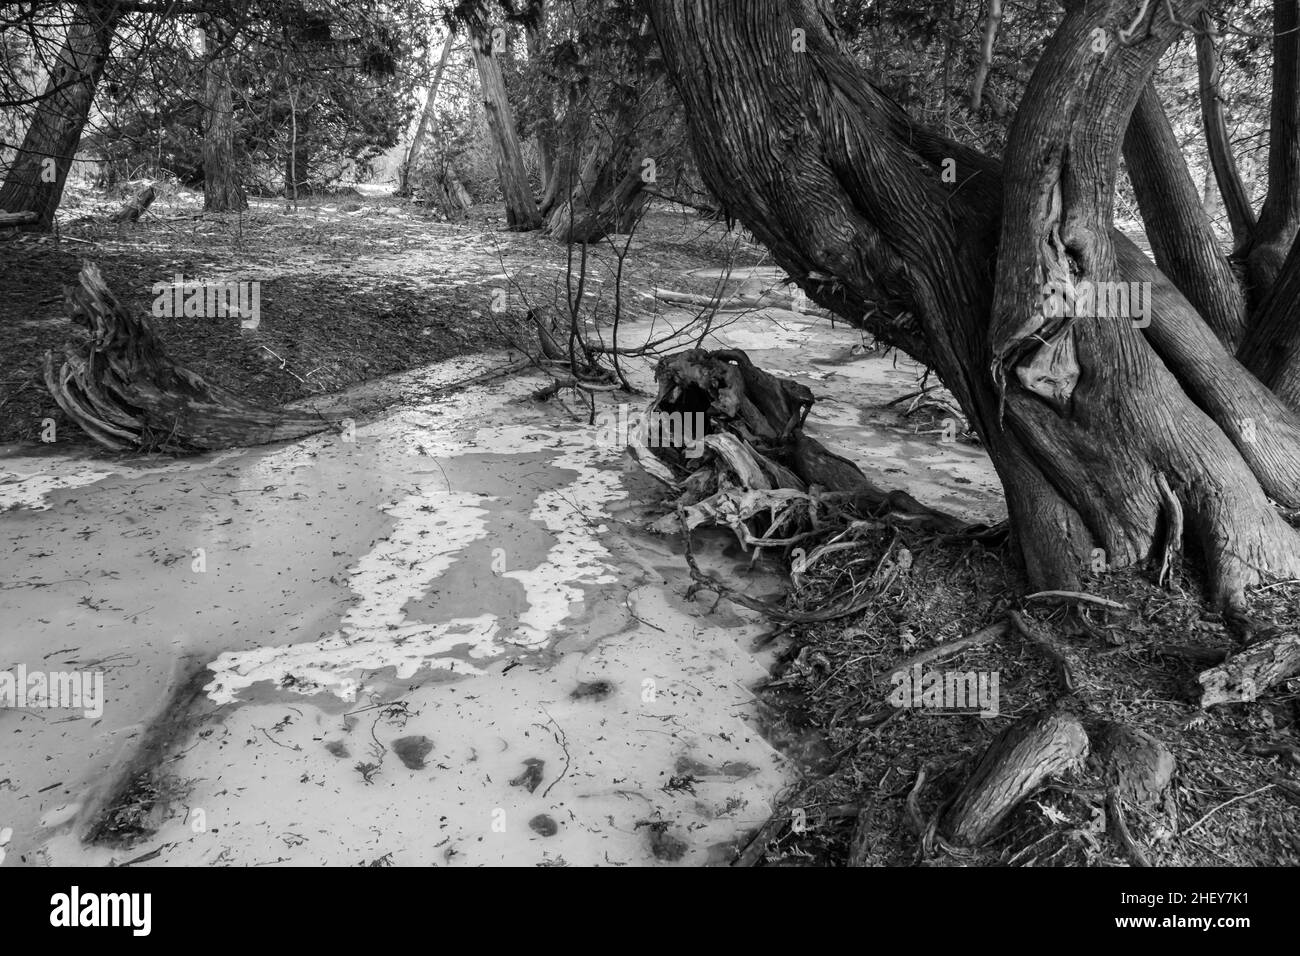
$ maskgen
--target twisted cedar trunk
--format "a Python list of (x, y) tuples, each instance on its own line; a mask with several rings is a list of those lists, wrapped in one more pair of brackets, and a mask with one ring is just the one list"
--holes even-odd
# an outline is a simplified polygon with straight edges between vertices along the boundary
[(204, 25), (204, 97), (205, 116), (203, 150), (205, 210), (216, 212), (247, 210), (248, 203), (234, 164), (234, 118), (230, 70), (231, 60), (230, 53), (222, 48), (225, 40), (218, 21), (209, 18)]
[(114, 34), (124, 12), (118, 3), (93, 0), (76, 6), (65, 42), (54, 65), (46, 90), (0, 190), (0, 210), (36, 213), (36, 220), (22, 224), (23, 228), (42, 232), (50, 229), (104, 68)]
[(1240, 349), (1240, 359), (1293, 408), (1300, 409), (1300, 315), (1296, 299), (1300, 286), (1300, 255), (1295, 247), (1300, 241), (1300, 17), (1298, 0), (1274, 0), (1273, 82), (1269, 155), (1269, 185), (1257, 225), (1244, 251), (1238, 255), (1245, 262), (1250, 300), (1255, 307), (1253, 322)]
[[(1104, 56), (1094, 50), (1094, 29), (1111, 39), (1134, 22), (1137, 5), (1116, 1), (1069, 10), (1041, 60), (1017, 115), (1003, 166), (916, 124), (869, 83), (827, 32), (811, 1), (790, 5), (771, 0), (668, 0), (645, 4), (687, 113), (698, 162), (710, 188), (814, 300), (862, 325), (936, 370), (978, 430), (1000, 475), (1028, 578), (1035, 587), (1071, 587), (1098, 558), (1113, 568), (1162, 559), (1167, 528), (1181, 528), (1200, 552), (1214, 596), (1235, 606), (1259, 575), (1300, 573), (1300, 543), (1269, 500), (1300, 506), (1300, 421), (1239, 364), (1184, 295), (1110, 225), (1120, 148), (1131, 110), (1178, 27), (1201, 8), (1195, 0), (1148, 6), (1148, 19)], [(1150, 325), (1139, 329), (1126, 317), (1064, 319), (1045, 310), (1044, 286), (1120, 280), (1152, 283)], [(794, 29), (807, 31), (807, 53), (792, 50)], [(954, 162), (957, 182), (945, 183), (942, 171)]]
[(470, 42), (480, 79), (483, 103), (496, 154), (498, 178), (504, 201), (508, 228), (517, 231), (526, 231), (540, 228), (542, 221), (530, 188), (512, 110), (508, 101), (501, 67), (494, 54), (491, 35), (483, 22), (476, 22), (470, 25)]

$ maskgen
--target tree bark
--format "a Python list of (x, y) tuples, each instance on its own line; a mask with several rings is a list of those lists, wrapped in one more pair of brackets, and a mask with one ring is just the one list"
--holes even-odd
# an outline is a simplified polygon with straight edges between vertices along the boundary
[[(1298, 539), (1269, 500), (1300, 503), (1300, 426), (1294, 414), (1238, 364), (1184, 295), (1111, 227), (1111, 212), (1121, 144), (1132, 108), (1179, 24), (1200, 12), (1198, 1), (1148, 6), (1149, 17), (1130, 28), (1134, 10), (1118, 1), (1069, 9), (1034, 73), (1012, 130), (1005, 166), (921, 127), (872, 86), (829, 36), (808, 4), (786, 5), (773, 0), (666, 0), (645, 4), (688, 117), (697, 159), (711, 191), (747, 226), (810, 297), (934, 368), (981, 436), (1002, 481), (1013, 527), (1031, 587), (1075, 589), (1081, 573), (1099, 559), (1109, 568), (1160, 562), (1165, 527), (1180, 526), (1199, 550), (1212, 596), (1239, 608), (1246, 587), (1262, 575), (1300, 573)], [(1055, 318), (1046, 312), (1045, 284), (1058, 280), (1072, 294), (1083, 280), (1151, 282), (1149, 326), (1139, 329), (1128, 316)], [(806, 30), (807, 54), (791, 51), (794, 28)], [(1104, 57), (1093, 48), (1098, 28), (1110, 41)]]
[(35, 231), (50, 230), (110, 49), (114, 35), (123, 13), (118, 3), (90, 0), (75, 7), (68, 33), (34, 117), (17, 152), (0, 193), (0, 210), (37, 213), (35, 221), (22, 227)]
[(498, 177), (505, 207), (508, 228), (515, 231), (527, 231), (540, 228), (542, 220), (530, 188), (513, 114), (507, 96), (502, 71), (492, 46), (492, 36), (485, 24), (477, 22), (470, 25), (470, 42), (480, 79), (482, 99), (496, 154)]
[(1005, 730), (985, 751), (968, 781), (945, 816), (944, 829), (956, 843), (976, 846), (987, 842), (1010, 812), (1050, 778), (1081, 767), (1089, 752), (1089, 740), (1081, 724), (1071, 715), (1059, 711), (1025, 718)]
[(225, 39), (218, 21), (208, 18), (204, 24), (204, 65), (203, 69), (205, 118), (203, 152), (205, 210), (212, 212), (227, 212), (247, 209), (248, 204), (234, 161), (234, 117), (231, 78), (231, 55), (223, 47)]

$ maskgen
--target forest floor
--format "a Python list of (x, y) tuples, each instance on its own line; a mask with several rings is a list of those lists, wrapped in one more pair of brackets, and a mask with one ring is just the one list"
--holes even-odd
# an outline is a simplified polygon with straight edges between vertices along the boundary
[[(1229, 648), (1229, 634), (1186, 575), (1159, 589), (1144, 574), (1108, 575), (1085, 586), (1128, 612), (1086, 611), (1086, 623), (1026, 600), (1005, 546), (878, 531), (820, 565), (784, 596), (788, 609), (824, 607), (852, 581), (874, 589), (870, 609), (834, 622), (783, 627), (706, 594), (688, 602), (680, 542), (644, 532), (666, 503), (645, 474), (623, 474), (619, 449), (592, 442), (584, 416), (528, 398), (540, 376), (437, 392), (511, 353), (527, 310), (559, 310), (572, 274), (566, 248), (538, 235), (505, 233), (490, 209), (453, 224), (383, 195), (255, 204), (242, 216), (202, 216), (195, 194), (167, 194), (139, 227), (104, 226), (105, 204), (86, 192), (58, 239), (0, 241), (0, 348), (9, 359), (0, 388), (0, 441), (38, 441), (45, 417), (56, 419), (64, 474), (51, 486), (40, 478), (50, 454), (0, 458), (19, 475), (5, 529), (15, 547), (0, 559), (11, 628), (7, 656), (107, 669), (117, 697), (102, 724), (22, 718), (0, 758), (0, 827), (15, 825), (14, 859), (96, 863), (675, 862), (844, 863), (857, 831), (870, 837), (857, 862), (897, 865), (1127, 865), (1134, 861), (1109, 828), (1102, 794), (1082, 772), (1027, 799), (987, 848), (955, 852), (923, 836), (996, 734), (1059, 696), (1059, 670), (1040, 648), (1012, 633), (950, 659), (943, 668), (998, 676), (994, 714), (885, 706), (888, 676), (901, 662), (1019, 612), (1076, 662), (1077, 703), (1162, 740), (1178, 763), (1164, 804), (1129, 816), (1131, 834), (1152, 864), (1293, 865), (1300, 861), (1300, 687), (1292, 680), (1257, 702), (1200, 709), (1194, 670), (1177, 648)], [(154, 320), (167, 349), (183, 364), (264, 405), (315, 400), (368, 381), (395, 382), (392, 410), (371, 416), (353, 446), (327, 436), (176, 461), (111, 460), (65, 423), (40, 383), (41, 354), (77, 337), (59, 293), (86, 260), (97, 262), (117, 295), (142, 311), (174, 276), (261, 282), (261, 324), (176, 318)], [(747, 350), (757, 365), (805, 384), (818, 394), (808, 429), (879, 482), (958, 516), (991, 524), (1003, 516), (995, 473), (977, 443), (938, 441), (943, 412), (907, 403), (923, 370), (810, 316), (768, 309), (730, 321), (714, 343)], [(629, 337), (655, 338), (655, 287), (709, 295), (729, 269), (757, 275), (765, 254), (720, 224), (656, 210), (633, 238), (621, 279)], [(701, 562), (755, 596), (786, 591), (786, 568), (750, 559), (725, 532), (698, 533)], [(583, 313), (611, 314), (619, 256), (607, 245), (592, 249)], [(1257, 620), (1294, 631), (1300, 587), (1274, 582), (1251, 595)], [(533, 819), (494, 843), (479, 807), (500, 806)], [(194, 547), (206, 550), (214, 573), (189, 574)], [(99, 839), (82, 846), (73, 830), (90, 820)], [(190, 807), (204, 807), (212, 830), (193, 828)], [(652, 363), (640, 362), (636, 382), (652, 389)], [(646, 705), (644, 680), (659, 684), (659, 703)], [(368, 696), (344, 695), (358, 673)], [(131, 752), (167, 755), (142, 767)]]
[[(63, 294), (86, 260), (97, 264), (119, 300), (146, 314), (154, 307), (156, 283), (199, 280), (260, 283), (260, 324), (255, 331), (241, 329), (240, 320), (174, 317), (153, 320), (165, 347), (178, 363), (266, 408), (338, 391), (365, 381), (458, 355), (509, 345), (528, 309), (563, 309), (569, 252), (566, 247), (537, 233), (515, 234), (501, 230), (495, 206), (475, 207), (465, 221), (446, 222), (417, 204), (387, 196), (314, 196), (290, 207), (282, 200), (254, 200), (244, 214), (203, 214), (201, 193), (167, 188), (138, 224), (119, 227), (105, 221), (116, 205), (90, 189), (69, 187), (58, 236), (0, 235), (0, 353), (9, 357), (0, 382), (0, 442), (38, 440), (47, 417), (72, 441), (84, 441), (41, 384), (44, 356), (83, 336), (68, 316)], [(717, 223), (701, 223), (692, 217), (659, 209), (648, 215), (629, 245), (591, 247), (583, 309), (612, 313), (614, 277), (621, 249), (627, 251), (622, 308), (625, 319), (648, 315), (655, 309), (650, 293), (660, 281), (682, 291), (708, 292), (710, 282), (682, 277), (692, 267), (758, 264), (766, 255)]]
[[(824, 606), (854, 579), (882, 580), (869, 611), (836, 622), (796, 626), (763, 696), (793, 729), (816, 729), (825, 749), (776, 821), (796, 807), (807, 807), (801, 833), (787, 825), (776, 827), (764, 858), (777, 866), (848, 860), (858, 833), (858, 865), (1127, 866), (1139, 863), (1116, 837), (1101, 780), (1092, 764), (1053, 784), (1015, 809), (993, 841), (977, 851), (945, 847), (925, 834), (951, 802), (994, 737), (1019, 718), (1052, 708), (1062, 696), (1061, 675), (1053, 656), (1014, 631), (925, 669), (947, 674), (996, 675), (995, 717), (923, 707), (882, 707), (882, 698), (894, 690), (890, 679), (911, 657), (981, 630), (1015, 612), (1070, 661), (1077, 692), (1065, 705), (1081, 717), (1117, 721), (1162, 741), (1177, 761), (1173, 784), (1155, 807), (1126, 809), (1128, 830), (1150, 866), (1296, 866), (1300, 860), (1300, 681), (1291, 680), (1252, 703), (1199, 707), (1198, 667), (1183, 654), (1235, 648), (1222, 619), (1204, 600), (1192, 571), (1159, 589), (1147, 573), (1110, 573), (1085, 582), (1085, 593), (1122, 604), (1128, 611), (1088, 610), (1084, 627), (1063, 608), (1023, 599), (1024, 585), (1004, 547), (878, 533), (859, 540), (859, 548), (812, 574), (789, 605), (809, 610)], [(1297, 630), (1300, 585), (1278, 582), (1253, 591), (1250, 608), (1260, 623), (1288, 634)], [(897, 571), (897, 555), (907, 548), (907, 569)]]

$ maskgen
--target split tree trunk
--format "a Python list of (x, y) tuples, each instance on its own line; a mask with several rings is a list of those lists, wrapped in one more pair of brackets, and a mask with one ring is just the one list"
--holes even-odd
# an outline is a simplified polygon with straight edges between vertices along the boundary
[(570, 183), (557, 184), (559, 191), (549, 214), (546, 229), (551, 236), (562, 242), (594, 242), (611, 233), (629, 232), (646, 199), (641, 166), (641, 151), (636, 150), (636, 135), (633, 127), (634, 117), (625, 114), (618, 119), (615, 132), (599, 131), (579, 169), (571, 170)]
[(1244, 335), (1247, 319), (1245, 296), (1229, 259), (1220, 245), (1209, 217), (1189, 173), (1173, 129), (1152, 83), (1146, 84), (1130, 119), (1124, 141), (1124, 156), (1157, 266), (1173, 281), (1230, 350), (1236, 348)]
[[(1030, 583), (1035, 587), (1076, 589), (1082, 572), (1097, 565), (1122, 567), (1162, 560), (1167, 528), (1180, 527), (1200, 552), (1213, 596), (1237, 607), (1247, 586), (1266, 574), (1300, 575), (1300, 542), (1270, 501), (1300, 506), (1300, 419), (1240, 366), (1184, 295), (1111, 227), (1111, 206), (1120, 148), (1131, 110), (1178, 26), (1200, 11), (1198, 1), (1153, 5), (1139, 41), (1097, 55), (1094, 32), (1132, 23), (1132, 9), (1119, 1), (1070, 8), (1038, 65), (1012, 130), (1005, 166), (917, 124), (874, 87), (828, 34), (811, 5), (762, 0), (664, 0), (644, 3), (688, 116), (698, 163), (710, 189), (754, 234), (814, 301), (845, 316), (934, 368), (978, 431), (999, 473)], [(1128, 317), (1057, 319), (1044, 314), (1044, 284), (1059, 279), (1069, 289), (1084, 280), (1152, 282), (1150, 326), (1138, 329)], [(792, 53), (793, 30), (806, 31), (807, 53)], [(942, 171), (956, 163), (956, 183), (945, 183)]]
[(231, 54), (223, 47), (225, 39), (218, 20), (208, 19), (204, 25), (204, 65), (203, 70), (205, 122), (204, 126), (203, 159), (205, 209), (213, 213), (247, 210), (248, 204), (234, 161), (234, 116), (231, 77)]
[(496, 154), (498, 177), (505, 207), (508, 228), (517, 231), (527, 231), (539, 228), (542, 223), (530, 186), (512, 110), (507, 97), (503, 74), (492, 46), (492, 36), (485, 24), (475, 23), (470, 26), (470, 43), (480, 79), (482, 99)]
[(0, 210), (36, 213), (36, 219), (22, 228), (47, 232), (52, 226), (99, 81), (103, 73), (115, 31), (124, 13), (118, 3), (90, 0), (75, 7), (66, 39), (54, 65), (46, 90), (0, 190)]

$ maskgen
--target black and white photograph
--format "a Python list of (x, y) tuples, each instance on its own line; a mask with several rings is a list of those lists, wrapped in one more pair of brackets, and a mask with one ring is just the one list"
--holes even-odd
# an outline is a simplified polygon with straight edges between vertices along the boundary
[(0, 6), (0, 884), (36, 894), (31, 925), (157, 937), (185, 886), (240, 893), (272, 919), (274, 893), (384, 893), (392, 878), (338, 869), (606, 869), (631, 870), (890, 869), (843, 882), (864, 902), (932, 919), (953, 887), (993, 899), (1014, 880), (1026, 911), (1064, 895), (1105, 939), (1161, 928), (1209, 933), (1217, 946), (1285, 915), (1256, 892), (1300, 856), (1300, 0), (32, 0)]

